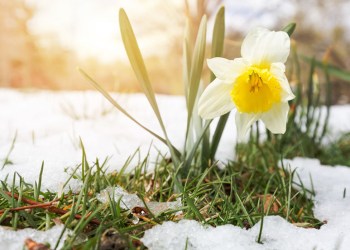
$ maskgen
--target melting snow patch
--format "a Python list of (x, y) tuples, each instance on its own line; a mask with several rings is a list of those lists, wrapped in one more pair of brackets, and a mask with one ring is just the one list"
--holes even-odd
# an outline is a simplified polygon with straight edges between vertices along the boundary
[[(9, 249), (23, 249), (25, 240), (29, 238), (39, 243), (46, 243), (50, 244), (51, 248), (55, 247), (58, 240), (64, 227), (63, 224), (59, 226), (55, 226), (50, 229), (46, 231), (40, 231), (32, 229), (26, 229), (14, 231), (14, 230), (7, 229), (4, 227), (0, 227), (0, 250)], [(58, 250), (62, 247), (65, 240), (68, 234), (68, 231), (66, 231), (61, 239), (59, 246), (58, 244)]]
[[(124, 209), (128, 209), (130, 210), (135, 207), (145, 207), (144, 203), (136, 194), (132, 194), (128, 193), (121, 187), (118, 186), (114, 188), (110, 187), (105, 189), (101, 191), (101, 193), (97, 195), (97, 199), (101, 202), (106, 203), (109, 201), (109, 197), (114, 197), (114, 201), (119, 202), (120, 199), (120, 207)], [(170, 202), (146, 202), (147, 206), (153, 214), (157, 215), (167, 210), (172, 209), (179, 209), (182, 205), (180, 200)]]
[(97, 199), (101, 202), (104, 203), (108, 203), (109, 201), (109, 197), (115, 201), (115, 202), (119, 202), (120, 199), (120, 207), (124, 209), (131, 209), (134, 207), (140, 206), (144, 206), (144, 204), (142, 200), (135, 194), (130, 194), (126, 192), (123, 188), (117, 186), (116, 188), (109, 187), (101, 191), (101, 193), (97, 195)]

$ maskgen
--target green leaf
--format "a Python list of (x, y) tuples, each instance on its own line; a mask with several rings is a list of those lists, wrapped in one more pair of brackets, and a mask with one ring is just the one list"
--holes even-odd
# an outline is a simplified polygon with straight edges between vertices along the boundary
[[(212, 41), (211, 57), (221, 57), (223, 53), (224, 46), (225, 28), (225, 8), (223, 5), (219, 10), (216, 16), (215, 21), (213, 32)], [(211, 77), (211, 81), (215, 80), (215, 76), (212, 72)]]
[[(207, 129), (203, 136), (202, 142), (201, 153), (201, 165), (203, 169), (205, 169), (207, 168), (209, 164), (210, 155), (210, 129)], [(206, 124), (207, 123), (210, 121), (206, 121), (206, 123), (204, 125), (205, 128)]]
[(190, 81), (188, 101), (188, 113), (187, 130), (186, 134), (188, 134), (188, 130), (194, 106), (197, 95), (202, 72), (205, 54), (206, 40), (206, 17), (203, 15), (200, 25), (195, 45), (191, 64)]
[(291, 23), (289, 24), (282, 29), (282, 31), (285, 31), (290, 37), (294, 31), (296, 27), (296, 23)]
[[(219, 10), (216, 16), (213, 33), (212, 44), (212, 48), (211, 57), (221, 57), (223, 53), (224, 46), (225, 28), (225, 8), (222, 6)], [(230, 113), (227, 113), (220, 117), (220, 118), (214, 133), (212, 139), (210, 151), (210, 160), (214, 160), (215, 155), (225, 127)], [(215, 80), (215, 75), (211, 72), (211, 81)]]
[(161, 118), (158, 107), (155, 97), (149, 78), (142, 56), (140, 51), (132, 28), (129, 20), (124, 10), (125, 9), (120, 9), (119, 14), (119, 19), (120, 29), (124, 46), (128, 56), (130, 62), (136, 76), (148, 100), (157, 116), (158, 119), (161, 120)]
[(315, 69), (315, 59), (311, 59), (313, 60), (310, 63), (310, 70), (308, 82), (307, 96), (307, 100), (306, 121), (306, 126), (307, 132), (309, 131), (310, 125), (313, 119), (312, 114), (313, 107), (313, 103), (314, 85), (313, 76)]
[(188, 173), (190, 167), (193, 159), (198, 148), (204, 136), (210, 125), (212, 121), (213, 120), (208, 120), (205, 125), (202, 129), (202, 130), (199, 137), (192, 148), (190, 152), (186, 158), (185, 162), (183, 166), (183, 171), (186, 173)]
[(177, 151), (171, 143), (169, 139), (162, 119), (160, 113), (156, 100), (153, 88), (152, 88), (146, 68), (139, 48), (137, 43), (136, 38), (129, 20), (123, 8), (119, 10), (119, 22), (121, 34), (125, 49), (132, 67), (137, 78), (157, 118), (163, 132), (175, 165), (179, 165), (178, 154), (174, 151)]
[[(217, 13), (215, 19), (214, 27), (213, 31), (212, 40), (211, 57), (221, 57), (223, 53), (224, 46), (225, 28), (225, 9), (223, 5)], [(214, 147), (210, 146), (210, 139), (209, 141), (210, 134), (210, 130), (208, 130), (204, 135), (202, 143), (202, 150), (201, 154), (202, 166), (204, 168), (208, 166), (208, 160), (214, 158), (217, 149), (217, 145), (214, 145)], [(214, 136), (216, 136), (215, 141), (219, 142), (222, 134), (223, 129), (221, 130), (217, 127), (215, 131)], [(224, 127), (227, 120), (228, 114), (224, 115), (224, 119), (220, 119), (219, 123)], [(210, 81), (213, 81), (215, 79), (215, 75), (212, 72)]]
[[(143, 125), (139, 122), (133, 117), (123, 108), (117, 103), (107, 91), (103, 89), (103, 87), (99, 84), (91, 77), (84, 71), (82, 69), (78, 68), (79, 72), (88, 80), (110, 103), (125, 115), (134, 122), (142, 128), (148, 132), (159, 140), (167, 145), (168, 145), (167, 141), (163, 138), (154, 132)], [(177, 148), (173, 147), (173, 150), (174, 148), (176, 154), (180, 155), (180, 152), (175, 149)]]
[(210, 159), (214, 160), (217, 149), (219, 144), (225, 127), (228, 119), (231, 112), (228, 113), (223, 115), (222, 115), (219, 120), (212, 138), (211, 146), (210, 151)]
[(189, 23), (187, 20), (185, 30), (185, 36), (183, 44), (183, 56), (182, 61), (183, 59), (183, 77), (184, 89), (185, 93), (186, 105), (188, 105), (189, 88), (191, 65), (191, 59), (192, 61), (190, 50), (190, 30)]

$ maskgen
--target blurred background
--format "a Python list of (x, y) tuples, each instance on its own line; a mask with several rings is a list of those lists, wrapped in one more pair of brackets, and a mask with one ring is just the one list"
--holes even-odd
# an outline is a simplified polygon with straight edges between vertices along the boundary
[[(139, 91), (139, 86), (127, 59), (121, 40), (118, 21), (118, 11), (121, 7), (125, 8), (133, 27), (146, 63), (153, 86), (158, 93), (173, 94), (183, 94), (181, 58), (182, 54), (182, 38), (187, 17), (192, 28), (196, 32), (202, 15), (206, 14), (209, 20), (208, 27), (208, 43), (210, 43), (214, 16), (220, 5), (226, 5), (226, 35), (224, 55), (228, 58), (239, 57), (242, 39), (251, 27), (262, 26), (270, 29), (279, 30), (292, 21), (297, 22), (297, 28), (293, 36), (300, 54), (314, 56), (320, 60), (325, 59), (330, 63), (344, 69), (350, 70), (350, 0), (332, 0), (328, 1), (318, 0), (272, 0), (267, 3), (263, 0), (147, 0), (52, 0), (48, 1), (32, 0), (0, 0), (0, 87), (27, 89), (83, 90), (92, 88), (76, 69), (79, 65), (110, 91), (131, 92)], [(334, 103), (350, 103), (349, 85), (340, 79), (333, 79), (334, 89)]]

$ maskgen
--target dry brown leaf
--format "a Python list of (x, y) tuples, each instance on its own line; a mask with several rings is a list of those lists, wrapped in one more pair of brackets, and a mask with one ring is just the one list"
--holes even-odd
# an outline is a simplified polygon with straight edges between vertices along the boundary
[(25, 241), (25, 245), (28, 250), (50, 250), (50, 248), (46, 245), (41, 243), (37, 243), (37, 242), (29, 238), (28, 237)]
[(263, 205), (264, 209), (264, 213), (268, 213), (266, 212), (273, 213), (277, 213), (281, 205), (281, 204), (275, 196), (270, 194), (265, 194), (267, 195), (257, 195), (256, 197), (262, 200), (264, 204)]

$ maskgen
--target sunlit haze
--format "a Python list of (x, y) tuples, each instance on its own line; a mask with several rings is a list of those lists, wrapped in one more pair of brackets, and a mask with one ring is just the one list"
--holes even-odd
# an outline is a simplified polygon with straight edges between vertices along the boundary
[[(149, 1), (135, 0), (131, 1), (125, 0), (118, 1), (112, 0), (91, 1), (77, 0), (55, 0), (49, 1), (27, 0), (37, 11), (29, 25), (31, 31), (40, 36), (42, 45), (47, 45), (53, 40), (57, 39), (62, 45), (74, 50), (82, 57), (94, 56), (104, 61), (111, 61), (117, 59), (125, 59), (118, 23), (118, 12), (119, 8), (123, 7), (129, 15), (132, 22), (141, 23), (142, 28), (147, 28), (147, 21), (151, 26), (162, 21), (170, 28), (177, 14), (173, 8), (178, 8), (175, 1)], [(152, 53), (159, 53), (166, 48), (167, 40), (173, 35), (177, 35), (180, 31), (178, 25), (173, 25), (175, 28), (167, 30), (167, 36), (165, 36), (157, 30), (150, 36), (146, 34), (135, 25), (134, 29), (139, 36), (141, 49), (146, 55)], [(158, 11), (156, 15), (150, 15), (157, 6), (161, 6), (163, 11)]]
[[(76, 70), (77, 65), (85, 69), (110, 89), (121, 91), (140, 91), (139, 86), (127, 59), (119, 28), (118, 13), (120, 8), (124, 8), (129, 18), (136, 37), (155, 90), (162, 93), (182, 93), (182, 49), (186, 20), (190, 23), (190, 45), (194, 44), (195, 37), (202, 15), (206, 15), (208, 19), (207, 38), (207, 57), (209, 55), (214, 18), (221, 4), (225, 6), (225, 23), (226, 28), (224, 56), (231, 59), (240, 55), (240, 45), (243, 38), (252, 27), (260, 26), (277, 31), (290, 22), (297, 22), (297, 28), (293, 36), (307, 53), (320, 56), (331, 46), (336, 43), (343, 44), (337, 47), (341, 56), (348, 46), (350, 25), (350, 18), (347, 11), (350, 7), (350, 1), (335, 0), (324, 3), (320, 0), (303, 1), (299, 0), (271, 0), (267, 6), (264, 0), (247, 0), (243, 1), (223, 0), (72, 0), (18, 0), (14, 1), (0, 0), (0, 25), (2, 32), (0, 47), (0, 86), (24, 88), (73, 89), (85, 89), (90, 87)], [(208, 76), (208, 69), (204, 65), (204, 78)]]
[[(182, 30), (178, 25), (171, 25), (183, 18), (180, 11), (184, 1), (174, 0), (163, 1), (159, 0), (148, 1), (136, 0), (92, 0), (88, 1), (80, 0), (52, 0), (48, 1), (26, 0), (31, 5), (35, 7), (36, 12), (29, 25), (32, 32), (41, 36), (42, 44), (50, 43), (50, 39), (56, 39), (63, 45), (74, 50), (82, 57), (94, 56), (103, 61), (111, 61), (117, 59), (125, 59), (118, 24), (118, 10), (122, 7), (126, 10), (132, 22), (137, 23), (134, 27), (140, 41), (141, 49), (145, 55), (162, 53), (167, 47), (169, 39), (173, 39), (181, 34)], [(288, 18), (295, 14), (295, 5), (290, 1), (272, 0), (267, 7), (264, 1), (226, 1), (227, 13), (229, 17), (228, 22), (236, 30), (245, 32), (250, 26), (259, 25), (272, 27), (280, 17)], [(161, 23), (168, 28), (165, 30), (161, 28), (153, 30), (151, 34), (140, 30), (159, 25)], [(341, 18), (344, 7), (337, 15), (333, 15), (332, 23), (337, 24), (345, 20)], [(320, 13), (310, 11), (310, 18), (317, 20)], [(328, 8), (331, 15), (334, 8)]]

